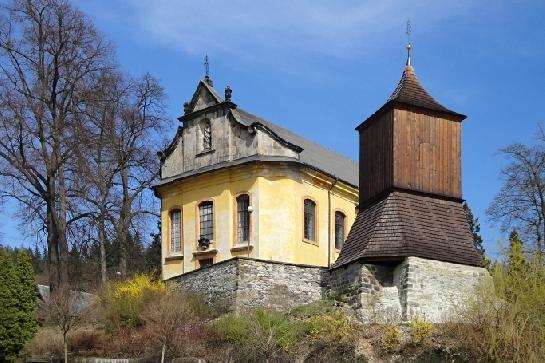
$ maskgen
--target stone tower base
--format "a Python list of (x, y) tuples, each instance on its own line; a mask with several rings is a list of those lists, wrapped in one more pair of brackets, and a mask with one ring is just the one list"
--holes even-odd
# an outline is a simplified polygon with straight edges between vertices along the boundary
[(486, 283), (491, 277), (485, 268), (450, 263), (434, 260), (429, 260), (416, 257), (408, 257), (401, 263), (395, 266), (386, 266), (354, 262), (345, 266), (330, 270), (327, 293), (332, 297), (344, 301), (355, 310), (356, 314), (362, 322), (408, 321), (414, 318), (423, 319), (430, 322), (438, 323), (456, 319), (457, 308), (463, 305), (479, 285)]
[(228, 311), (240, 312), (257, 307), (266, 307), (284, 310), (317, 301), (324, 298), (333, 298), (344, 302), (354, 310), (356, 316), (363, 322), (400, 322), (418, 318), (435, 323), (444, 322), (450, 319), (456, 320), (456, 308), (474, 293), (475, 288), (490, 278), (486, 269), (482, 268), (414, 257), (409, 257), (399, 264), (388, 266), (355, 262), (330, 270), (320, 267), (276, 262), (239, 257), (169, 279), (181, 290), (195, 292), (203, 296), (207, 302), (221, 305)]

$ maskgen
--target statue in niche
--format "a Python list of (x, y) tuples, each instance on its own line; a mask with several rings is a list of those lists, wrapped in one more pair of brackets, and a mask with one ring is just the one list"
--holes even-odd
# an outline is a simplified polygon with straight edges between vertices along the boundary
[(203, 125), (202, 128), (202, 143), (203, 151), (211, 150), (212, 146), (211, 131), (211, 125), (209, 120), (206, 120)]

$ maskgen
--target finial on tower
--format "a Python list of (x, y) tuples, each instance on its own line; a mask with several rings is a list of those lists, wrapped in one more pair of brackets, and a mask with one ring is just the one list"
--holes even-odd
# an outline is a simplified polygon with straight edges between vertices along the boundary
[(213, 86), (213, 83), (211, 79), (210, 80), (209, 71), (209, 59), (207, 54), (205, 54), (205, 59), (204, 63), (205, 71), (205, 82), (207, 83), (211, 86)]
[(407, 43), (406, 47), (407, 51), (407, 56), (406, 65), (409, 66), (411, 65), (410, 53), (412, 48), (410, 36), (411, 36), (412, 31), (410, 19), (408, 20), (407, 21), (406, 29), (407, 39)]

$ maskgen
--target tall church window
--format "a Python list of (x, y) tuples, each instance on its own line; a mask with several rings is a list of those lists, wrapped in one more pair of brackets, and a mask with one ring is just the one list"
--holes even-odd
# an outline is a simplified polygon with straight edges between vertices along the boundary
[(345, 216), (342, 212), (336, 211), (335, 214), (335, 248), (339, 250), (342, 248), (345, 238)]
[(181, 252), (181, 225), (182, 227), (181, 218), (181, 209), (175, 209), (170, 212), (170, 253), (177, 253)]
[(200, 234), (200, 238), (204, 238), (208, 240), (213, 240), (213, 201), (206, 201), (199, 204), (199, 212)]
[(316, 241), (316, 203), (309, 199), (304, 199), (304, 239), (312, 241)]
[(249, 202), (249, 197), (247, 194), (243, 194), (236, 197), (237, 211), (237, 242), (245, 242), (249, 241), (250, 223)]

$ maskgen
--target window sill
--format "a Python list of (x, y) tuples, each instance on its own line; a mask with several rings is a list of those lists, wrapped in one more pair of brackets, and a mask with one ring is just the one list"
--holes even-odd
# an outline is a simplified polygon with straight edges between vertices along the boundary
[(171, 255), (166, 257), (165, 258), (165, 262), (170, 261), (184, 260), (184, 256), (182, 255)]
[(206, 149), (208, 150), (204, 150), (196, 154), (196, 157), (202, 156), (216, 152), (215, 151), (215, 149)]
[(238, 252), (243, 251), (252, 250), (254, 246), (253, 245), (252, 243), (248, 243), (244, 242), (242, 243), (238, 243), (233, 246), (232, 247), (230, 250), (232, 252)]
[(317, 241), (309, 240), (304, 238), (301, 240), (305, 243), (310, 244), (316, 246), (318, 246), (319, 245)]
[(217, 254), (217, 249), (213, 248), (211, 249), (200, 251), (193, 251), (193, 256), (196, 258), (213, 256)]

